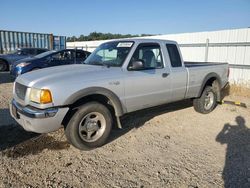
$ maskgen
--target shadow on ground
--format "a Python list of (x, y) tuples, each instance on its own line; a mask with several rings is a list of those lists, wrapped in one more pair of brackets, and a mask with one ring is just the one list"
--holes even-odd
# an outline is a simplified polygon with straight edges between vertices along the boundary
[(10, 124), (8, 125), (0, 126), (0, 151), (4, 150), (11, 147), (15, 146), (25, 141), (35, 137), (39, 135), (38, 134), (27, 132), (21, 128), (21, 127), (16, 124)]
[[(27, 132), (22, 128), (16, 124), (11, 124), (7, 126), (0, 126), (0, 151), (4, 150), (2, 153), (6, 156), (14, 158), (21, 157), (31, 154), (35, 155), (39, 153), (45, 149), (54, 150), (59, 150), (68, 148), (70, 146), (67, 141), (61, 141), (57, 139), (52, 136), (35, 134), (36, 133)], [(138, 128), (144, 125), (148, 121), (156, 116), (169, 112), (185, 108), (192, 106), (191, 101), (183, 101), (171, 104), (160, 106), (148, 109), (139, 111), (126, 115), (122, 120), (123, 129), (116, 129), (112, 131), (109, 142), (110, 142), (129, 132), (132, 128)]]
[(27, 140), (14, 146), (14, 147), (7, 149), (2, 152), (3, 155), (12, 158), (16, 158), (23, 157), (27, 155), (34, 155), (38, 154), (44, 150), (61, 150), (66, 149), (70, 147), (69, 143), (66, 141), (61, 141), (52, 136), (49, 136), (45, 134), (43, 135), (36, 135), (36, 137), (30, 138)]
[(2, 154), (6, 156), (14, 158), (21, 157), (31, 154), (35, 155), (41, 152), (45, 149), (52, 150), (59, 150), (68, 148), (69, 146), (68, 142), (59, 140), (56, 137), (47, 135), (48, 134), (43, 134), (43, 135), (25, 131), (23, 128), (16, 123), (15, 122), (10, 115), (9, 110), (10, 109), (0, 109), (0, 145), (0, 151), (2, 151)]
[(127, 133), (131, 130), (135, 128), (139, 128), (145, 124), (146, 122), (150, 120), (156, 116), (170, 112), (179, 110), (191, 107), (192, 105), (192, 101), (190, 100), (185, 100), (177, 102), (168, 104), (150, 108), (134, 112), (127, 115), (122, 118), (121, 121), (123, 128), (124, 129), (114, 129), (111, 133), (110, 139), (108, 143), (112, 142), (113, 141), (123, 135)]
[(216, 141), (222, 144), (226, 144), (227, 145), (225, 161), (225, 164), (222, 176), (224, 181), (225, 188), (234, 187), (250, 187), (250, 129), (246, 125), (245, 119), (241, 116), (238, 116), (235, 118), (236, 124), (232, 125), (228, 123), (224, 125), (223, 129), (221, 131), (217, 136)]

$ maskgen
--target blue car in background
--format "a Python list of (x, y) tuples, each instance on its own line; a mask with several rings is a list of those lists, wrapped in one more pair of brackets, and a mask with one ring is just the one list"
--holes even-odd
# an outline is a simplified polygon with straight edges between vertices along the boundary
[(79, 64), (83, 62), (90, 54), (90, 52), (78, 49), (63, 49), (65, 50), (51, 51), (45, 52), (31, 58), (26, 58), (18, 61), (13, 64), (11, 69), (10, 72), (11, 76), (15, 78), (19, 75), (35, 70), (44, 68), (49, 67), (64, 65), (73, 64)]
[(5, 54), (1, 54), (0, 57), (0, 71), (7, 71), (11, 69), (12, 64), (21, 59), (27, 58), (28, 57), (32, 57), (34, 56), (45, 52), (49, 50), (48, 49), (42, 48), (17, 48), (13, 53)]

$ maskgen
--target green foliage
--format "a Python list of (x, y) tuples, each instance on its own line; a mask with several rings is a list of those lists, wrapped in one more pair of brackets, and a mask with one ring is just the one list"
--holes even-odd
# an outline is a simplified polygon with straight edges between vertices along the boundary
[(102, 40), (114, 39), (123, 38), (139, 37), (141, 36), (153, 36), (149, 34), (134, 35), (128, 34), (123, 35), (125, 34), (117, 34), (107, 33), (95, 32), (91, 32), (90, 34), (86, 36), (84, 35), (80, 35), (79, 37), (73, 36), (71, 37), (67, 37), (67, 42), (81, 41), (85, 41)]

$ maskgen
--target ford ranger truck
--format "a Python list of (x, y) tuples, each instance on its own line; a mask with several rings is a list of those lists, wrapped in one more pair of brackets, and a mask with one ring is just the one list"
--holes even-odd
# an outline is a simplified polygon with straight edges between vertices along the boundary
[(77, 148), (84, 150), (101, 146), (106, 143), (111, 131), (113, 125), (117, 125), (121, 129), (120, 117), (127, 113), (155, 106), (182, 100), (187, 99), (192, 99), (195, 111), (205, 114), (210, 113), (216, 106), (217, 102), (221, 100), (221, 89), (226, 86), (228, 81), (229, 67), (227, 63), (210, 63), (184, 62), (177, 43), (173, 41), (150, 39), (128, 39), (124, 40), (116, 40), (101, 44), (82, 64), (67, 65), (42, 69), (19, 76), (14, 83), (13, 95), (13, 99), (10, 105), (11, 116), (26, 130), (38, 133), (48, 133), (59, 129), (63, 127), (67, 138), (70, 143)]

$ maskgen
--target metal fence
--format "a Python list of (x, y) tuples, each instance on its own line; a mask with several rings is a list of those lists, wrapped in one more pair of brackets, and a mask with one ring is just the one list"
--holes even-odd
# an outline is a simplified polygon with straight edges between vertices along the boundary
[[(250, 47), (250, 42), (243, 42), (225, 43), (209, 43), (209, 38), (208, 40), (207, 38), (206, 43), (202, 43), (188, 44), (179, 44), (179, 45), (181, 49), (185, 47), (187, 48), (188, 47), (193, 48), (197, 47), (201, 47), (205, 48), (204, 51), (204, 62), (208, 62), (209, 52), (209, 48), (214, 47)], [(230, 64), (229, 62), (230, 68), (245, 69), (250, 69), (250, 61), (248, 66), (248, 64)]]

